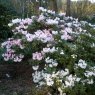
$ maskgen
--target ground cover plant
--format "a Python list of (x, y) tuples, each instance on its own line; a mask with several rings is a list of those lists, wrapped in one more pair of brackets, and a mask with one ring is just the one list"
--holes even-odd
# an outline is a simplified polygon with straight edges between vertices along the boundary
[[(12, 38), (9, 38), (1, 44), (1, 56), (2, 62), (13, 64), (15, 63), (20, 64), (20, 63), (27, 64), (31, 64), (32, 66), (33, 71), (32, 75), (32, 79), (35, 84), (36, 91), (31, 91), (34, 92), (30, 95), (40, 95), (44, 95), (40, 93), (44, 93), (48, 95), (95, 95), (94, 86), (95, 88), (95, 30), (93, 26), (89, 23), (85, 21), (80, 21), (80, 22), (76, 19), (72, 17), (66, 17), (64, 13), (57, 14), (53, 11), (45, 9), (42, 7), (39, 8), (40, 12), (41, 13), (37, 16), (33, 16), (30, 18), (21, 19), (17, 18), (18, 19), (13, 19), (8, 25), (12, 30), (13, 35)], [(44, 91), (41, 89), (45, 89)]]

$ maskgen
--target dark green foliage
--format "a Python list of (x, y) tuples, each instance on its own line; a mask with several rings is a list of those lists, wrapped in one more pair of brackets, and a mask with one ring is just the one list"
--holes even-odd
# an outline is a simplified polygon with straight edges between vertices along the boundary
[(90, 23), (95, 24), (95, 14), (89, 21)]
[(8, 38), (12, 36), (12, 33), (9, 27), (8, 28), (8, 24), (13, 17), (14, 13), (13, 15), (11, 11), (6, 8), (8, 7), (3, 6), (5, 5), (0, 4), (0, 41), (1, 41)]
[(2, 54), (5, 50), (5, 49), (0, 47), (0, 63), (4, 61), (3, 60)]
[[(76, 40), (77, 47), (76, 52), (78, 56), (78, 59), (83, 59), (91, 62), (91, 60), (94, 64), (95, 60), (95, 57), (94, 59), (95, 55), (95, 45), (94, 47), (95, 39), (95, 30), (91, 28), (88, 26), (86, 28), (88, 31), (86, 35), (85, 34), (81, 34), (77, 41)], [(81, 40), (81, 41), (80, 42), (80, 40)]]

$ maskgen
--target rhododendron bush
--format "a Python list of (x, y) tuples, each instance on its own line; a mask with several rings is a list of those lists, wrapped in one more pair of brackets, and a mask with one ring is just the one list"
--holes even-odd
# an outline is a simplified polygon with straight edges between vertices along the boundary
[(31, 64), (34, 71), (32, 74), (32, 78), (34, 83), (35, 83), (38, 88), (43, 86), (47, 86), (49, 88), (53, 90), (48, 93), (51, 93), (51, 95), (59, 95), (58, 92), (62, 95), (77, 95), (75, 94), (82, 95), (87, 95), (87, 94), (95, 84), (95, 55), (95, 30), (92, 25), (86, 22), (82, 21), (79, 22), (78, 19), (76, 19), (72, 17), (66, 17), (64, 13), (57, 14), (53, 11), (45, 9), (41, 7), (39, 8), (40, 12), (39, 16), (32, 16), (31, 18), (19, 19), (13, 19), (8, 25), (12, 30), (13, 34), (14, 34), (12, 38), (10, 38), (1, 44), (1, 48), (3, 49), (2, 56), (3, 60), (7, 62), (21, 64), (19, 63), (27, 64), (25, 63)]

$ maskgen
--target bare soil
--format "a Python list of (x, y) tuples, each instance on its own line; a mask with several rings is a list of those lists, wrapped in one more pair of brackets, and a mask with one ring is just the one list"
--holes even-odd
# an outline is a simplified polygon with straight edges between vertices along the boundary
[[(0, 95), (28, 95), (31, 90), (31, 89), (33, 85), (32, 78), (31, 74), (32, 76), (32, 69), (31, 67), (33, 66), (27, 65), (12, 65), (8, 64), (10, 65), (0, 65)], [(8, 75), (11, 77), (6, 76)]]

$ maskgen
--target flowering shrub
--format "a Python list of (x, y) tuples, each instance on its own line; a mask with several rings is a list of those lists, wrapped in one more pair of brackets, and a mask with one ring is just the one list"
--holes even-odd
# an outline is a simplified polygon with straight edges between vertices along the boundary
[(93, 87), (95, 80), (95, 64), (94, 66), (95, 60), (95, 31), (93, 28), (93, 26), (86, 22), (80, 21), (79, 23), (78, 19), (77, 19), (70, 17), (66, 17), (64, 13), (57, 14), (51, 10), (47, 10), (41, 7), (39, 9), (41, 13), (40, 14), (39, 16), (32, 16), (31, 18), (21, 19), (16, 19), (12, 20), (12, 22), (8, 24), (12, 29), (13, 34), (14, 34), (12, 38), (10, 38), (6, 41), (1, 44), (1, 47), (6, 49), (5, 50), (2, 54), (4, 61), (19, 62), (26, 62), (30, 64), (32, 64), (32, 68), (34, 71), (32, 74), (32, 78), (34, 83), (36, 83), (37, 87), (47, 86), (48, 87), (53, 90), (50, 93), (53, 95), (55, 94), (58, 95), (57, 91), (58, 92), (62, 95), (87, 95), (87, 93), (91, 90), (88, 88)]

